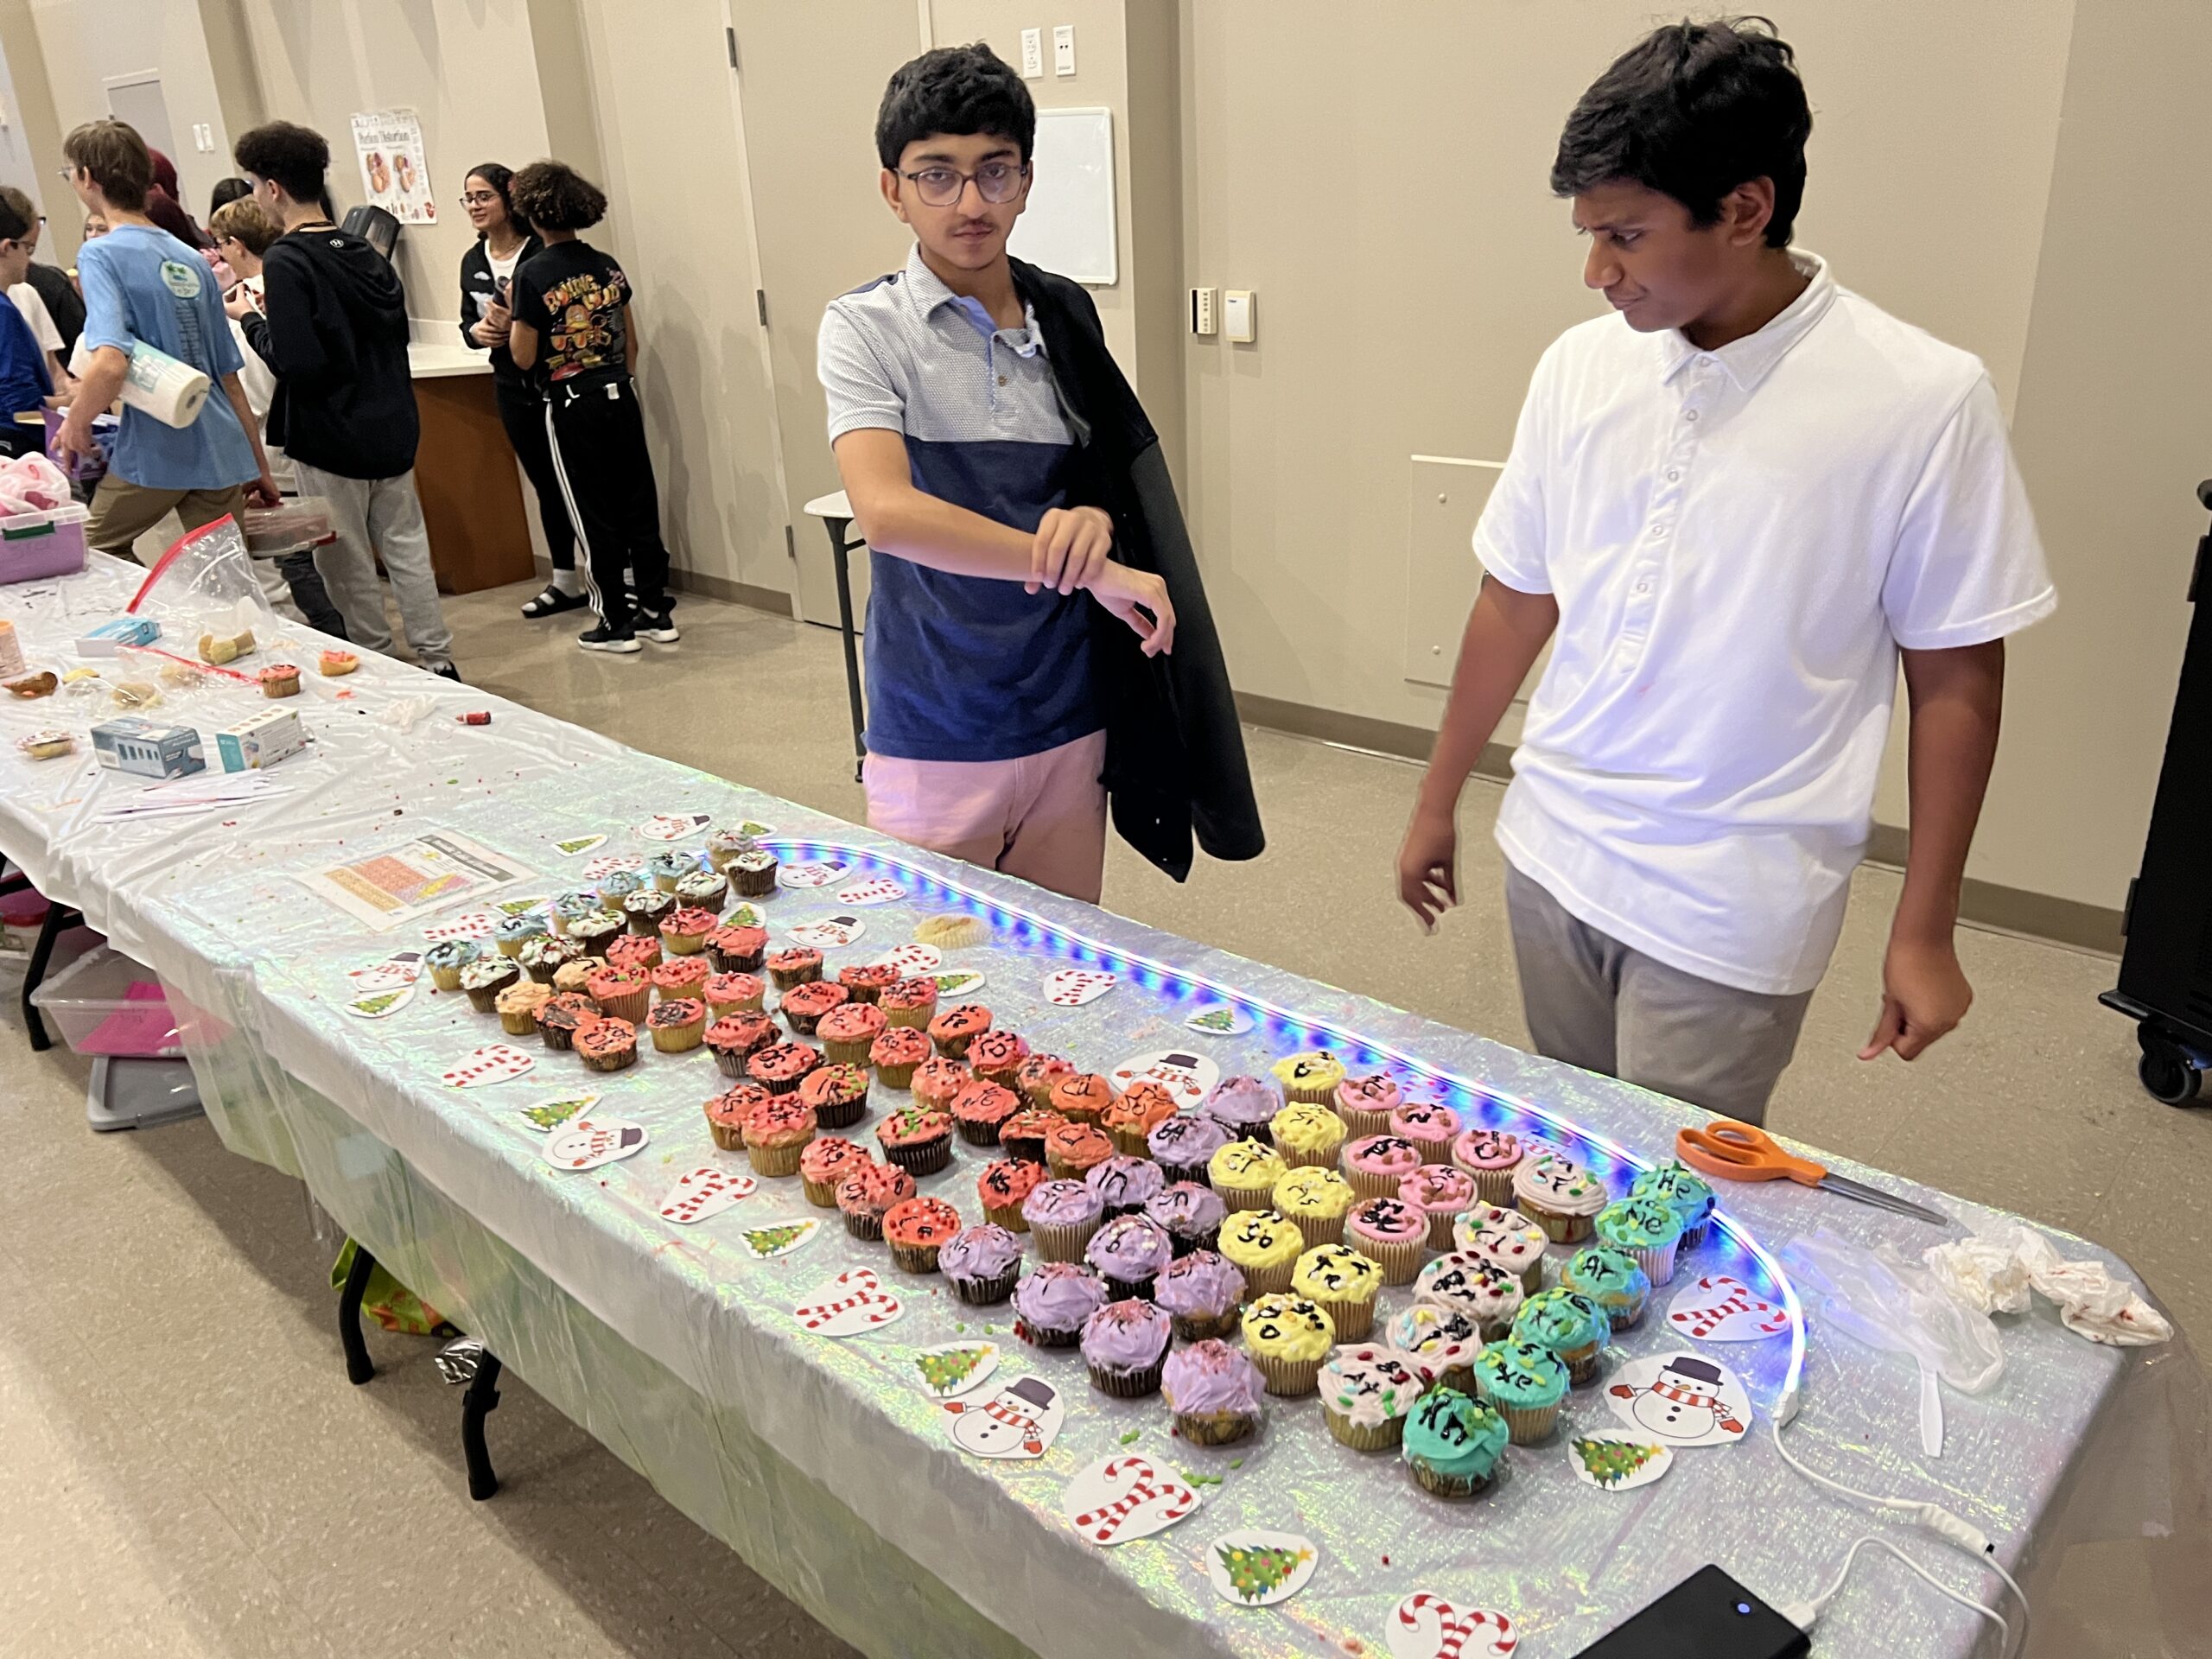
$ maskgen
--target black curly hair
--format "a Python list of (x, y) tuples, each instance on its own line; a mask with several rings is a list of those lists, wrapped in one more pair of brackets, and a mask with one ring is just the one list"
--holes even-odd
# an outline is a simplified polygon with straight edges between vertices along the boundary
[(598, 224), (605, 216), (608, 202), (605, 194), (567, 164), (550, 159), (531, 163), (512, 175), (505, 192), (511, 210), (540, 230), (577, 232)]
[(323, 198), (330, 152), (324, 137), (313, 130), (280, 119), (247, 130), (236, 143), (233, 153), (236, 162), (245, 173), (275, 182), (293, 201), (313, 204)]
[(1032, 97), (1016, 72), (981, 43), (933, 49), (906, 63), (892, 74), (880, 106), (874, 134), (881, 166), (895, 170), (907, 144), (938, 133), (959, 136), (982, 134), (1007, 138), (1018, 145), (1024, 163), (1031, 158), (1037, 115)]

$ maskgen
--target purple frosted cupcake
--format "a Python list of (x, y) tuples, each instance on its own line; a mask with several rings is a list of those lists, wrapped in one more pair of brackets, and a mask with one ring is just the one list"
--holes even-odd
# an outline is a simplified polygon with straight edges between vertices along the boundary
[(1082, 1181), (1071, 1179), (1050, 1179), (1037, 1185), (1022, 1205), (1022, 1217), (1038, 1243), (1041, 1260), (1053, 1264), (1080, 1262), (1086, 1244), (1098, 1230), (1104, 1212), (1101, 1199)]
[(1085, 1322), (1107, 1300), (1103, 1282), (1093, 1270), (1079, 1263), (1048, 1262), (1038, 1266), (1018, 1282), (1013, 1295), (1016, 1334), (1023, 1340), (1040, 1348), (1072, 1348), (1079, 1344)]
[(1161, 1270), (1154, 1284), (1153, 1300), (1171, 1316), (1175, 1334), (1188, 1342), (1231, 1336), (1238, 1330), (1246, 1281), (1239, 1270), (1210, 1249), (1177, 1258)]
[(1163, 1368), (1162, 1392), (1173, 1411), (1174, 1433), (1195, 1446), (1220, 1446), (1245, 1439), (1261, 1425), (1264, 1407), (1264, 1382), (1257, 1369), (1240, 1350), (1217, 1339), (1208, 1339), (1170, 1354)]
[(1273, 1147), (1272, 1120), (1284, 1107), (1281, 1090), (1268, 1080), (1250, 1076), (1224, 1077), (1210, 1092), (1199, 1109), (1201, 1114), (1223, 1125), (1231, 1139), (1249, 1139)]
[(966, 1228), (938, 1249), (938, 1266), (963, 1302), (976, 1305), (997, 1304), (1007, 1300), (1019, 1278), (1022, 1247), (1015, 1235), (995, 1224), (987, 1224)]
[(1141, 1212), (1148, 1200), (1166, 1185), (1166, 1177), (1159, 1166), (1148, 1160), (1118, 1154), (1090, 1168), (1084, 1176), (1085, 1184), (1101, 1198), (1107, 1218)]
[(1089, 1239), (1084, 1258), (1105, 1278), (1109, 1294), (1117, 1300), (1150, 1298), (1156, 1276), (1173, 1258), (1169, 1236), (1159, 1224), (1141, 1215), (1126, 1215), (1107, 1222)]
[(1235, 1138), (1219, 1122), (1208, 1116), (1182, 1115), (1168, 1118), (1152, 1128), (1147, 1137), (1147, 1150), (1160, 1165), (1167, 1181), (1208, 1185), (1208, 1166), (1214, 1153)]
[(1171, 1337), (1171, 1318), (1147, 1300), (1127, 1299), (1109, 1302), (1090, 1315), (1081, 1330), (1080, 1344), (1094, 1387), (1115, 1397), (1135, 1399), (1158, 1392)]
[(1197, 1182), (1181, 1181), (1165, 1186), (1147, 1200), (1143, 1212), (1166, 1231), (1176, 1256), (1181, 1257), (1199, 1250), (1211, 1250), (1217, 1241), (1218, 1230), (1228, 1212), (1224, 1202), (1209, 1188)]

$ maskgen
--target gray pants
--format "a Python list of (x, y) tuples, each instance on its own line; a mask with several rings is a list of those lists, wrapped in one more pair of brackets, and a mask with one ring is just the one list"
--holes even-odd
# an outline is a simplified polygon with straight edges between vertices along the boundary
[(1527, 1021), (1536, 1051), (1549, 1058), (1635, 1084), (1746, 1122), (1762, 1124), (1774, 1085), (1790, 1060), (1812, 993), (1770, 996), (1699, 978), (1639, 952), (1572, 916), (1545, 888), (1508, 862), (1505, 874), (1506, 897)]
[(315, 551), (315, 565), (354, 645), (387, 655), (394, 644), (375, 567), (380, 556), (397, 601), (407, 641), (421, 666), (433, 670), (450, 665), (452, 639), (440, 607), (427, 532), (412, 471), (392, 478), (358, 480), (322, 471), (295, 459), (301, 495), (326, 499), (337, 540)]

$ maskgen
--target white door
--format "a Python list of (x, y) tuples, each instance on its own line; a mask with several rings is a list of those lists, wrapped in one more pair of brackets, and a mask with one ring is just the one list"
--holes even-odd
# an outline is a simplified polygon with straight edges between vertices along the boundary
[(133, 127), (150, 149), (158, 149), (175, 162), (181, 154), (173, 138), (162, 83), (158, 74), (148, 73), (109, 80), (106, 90), (111, 117)]

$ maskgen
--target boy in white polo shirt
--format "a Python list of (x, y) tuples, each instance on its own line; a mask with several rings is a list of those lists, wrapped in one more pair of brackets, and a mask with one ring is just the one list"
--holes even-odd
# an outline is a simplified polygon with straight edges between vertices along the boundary
[(1834, 281), (1823, 260), (1789, 247), (1812, 119), (1789, 48), (1755, 22), (1662, 27), (1613, 64), (1569, 117), (1551, 178), (1591, 245), (1583, 277), (1621, 313), (1569, 329), (1537, 365), (1508, 461), (1473, 537), (1486, 575), (1465, 635), (1450, 701), (1397, 865), (1401, 896), (1427, 926), (1457, 899), (1454, 812), (1462, 785), (1548, 639), (1554, 652), (1531, 703), (1497, 829), (1528, 1024), (1540, 1052), (1758, 1122), (1840, 933), (1851, 874), (1863, 853), (1900, 660), (1910, 706), (1910, 854), (1885, 961), (1880, 1011), (1861, 1058), (1916, 1056), (1962, 1018), (1972, 995), (1952, 944), (1960, 884), (1998, 738), (2005, 636), (2047, 615), (2056, 603), (1993, 389), (1979, 360), (1892, 318)]

